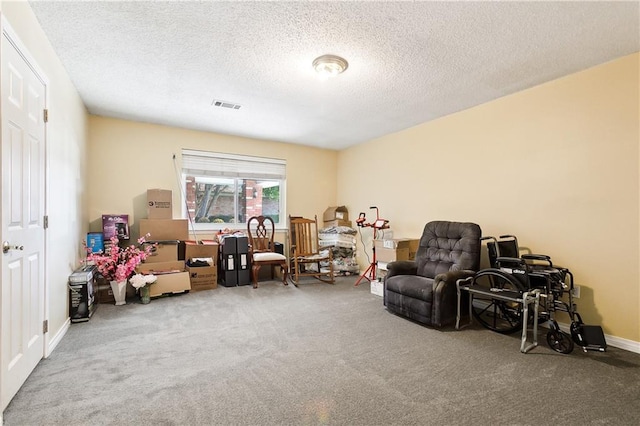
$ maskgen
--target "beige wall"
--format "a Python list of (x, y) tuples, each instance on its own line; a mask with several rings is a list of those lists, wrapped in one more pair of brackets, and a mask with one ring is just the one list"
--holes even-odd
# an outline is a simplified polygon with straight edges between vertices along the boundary
[(66, 72), (41, 29), (28, 3), (1, 1), (0, 5), (2, 13), (48, 80), (47, 104), (50, 112), (46, 131), (47, 143), (47, 197), (46, 206), (50, 226), (46, 234), (47, 247), (46, 268), (47, 276), (46, 315), (49, 320), (49, 332), (46, 337), (48, 346), (57, 343), (68, 321), (67, 288), (67, 277), (78, 266), (82, 240), (88, 229), (88, 220), (85, 214), (86, 190), (86, 149), (87, 115), (85, 108)]
[[(577, 305), (586, 323), (602, 324), (607, 334), (640, 342), (639, 217), (639, 55), (635, 54), (525, 91), (342, 151), (338, 159), (338, 180), (363, 184), (338, 187), (338, 203), (347, 205), (352, 212), (367, 211), (369, 205), (377, 205), (398, 237), (419, 237), (425, 223), (431, 220), (473, 221), (481, 225), (484, 235), (517, 234), (522, 245), (535, 252), (549, 254), (556, 263), (570, 268), (583, 293)], [(378, 159), (372, 169), (370, 158)]]
[[(101, 214), (129, 214), (133, 234), (138, 235), (138, 219), (146, 217), (146, 188), (172, 189), (173, 193), (173, 217), (179, 219), (182, 209), (178, 179), (172, 158), (176, 154), (178, 171), (180, 168), (181, 148), (278, 158), (287, 160), (287, 175), (286, 214), (307, 216), (321, 215), (326, 207), (333, 204), (336, 198), (336, 178), (337, 152), (283, 143), (262, 141), (245, 138), (193, 131), (170, 127), (94, 116), (90, 116), (90, 164), (88, 213), (92, 230), (101, 231)], [(211, 233), (198, 233), (198, 238), (207, 238)], [(280, 240), (284, 242), (284, 236), (280, 235)]]
[(144, 216), (144, 192), (149, 186), (173, 189), (176, 215), (180, 214), (178, 188), (171, 156), (186, 148), (285, 158), (288, 164), (287, 214), (320, 215), (329, 204), (347, 204), (353, 218), (375, 204), (390, 222), (397, 236), (419, 236), (425, 222), (435, 219), (476, 221), (487, 235), (516, 233), (522, 244), (537, 252), (550, 253), (556, 262), (570, 267), (583, 291), (578, 307), (588, 323), (601, 323), (608, 334), (640, 342), (639, 177), (639, 57), (638, 53), (519, 93), (337, 153), (330, 151), (98, 117), (89, 117), (77, 93), (26, 2), (0, 1), (0, 9), (49, 80), (48, 171), (50, 227), (48, 231), (48, 296), (49, 338), (55, 337), (67, 320), (66, 277), (77, 265), (82, 252), (80, 244), (89, 226), (97, 231), (101, 213), (130, 213), (134, 222)]

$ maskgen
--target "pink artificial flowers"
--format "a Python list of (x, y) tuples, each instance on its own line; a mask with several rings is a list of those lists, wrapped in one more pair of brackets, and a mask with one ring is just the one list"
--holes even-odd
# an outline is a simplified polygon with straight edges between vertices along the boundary
[(85, 247), (89, 253), (87, 257), (87, 262), (93, 262), (97, 267), (98, 271), (106, 280), (119, 282), (127, 280), (135, 271), (136, 267), (146, 259), (153, 249), (153, 245), (146, 244), (146, 238), (149, 234), (138, 239), (138, 246), (132, 245), (122, 248), (118, 244), (120, 240), (115, 236), (111, 238), (111, 247), (108, 253), (104, 254), (100, 252), (96, 253), (91, 253), (89, 248)]

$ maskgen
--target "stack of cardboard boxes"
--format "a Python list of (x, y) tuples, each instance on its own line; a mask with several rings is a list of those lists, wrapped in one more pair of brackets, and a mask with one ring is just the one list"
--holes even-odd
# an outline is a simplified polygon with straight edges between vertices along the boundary
[(411, 260), (415, 260), (416, 253), (419, 245), (419, 239), (395, 239), (389, 238), (387, 239), (378, 239), (374, 240), (374, 246), (376, 254), (376, 280), (371, 282), (371, 293), (379, 296), (383, 296), (383, 282), (387, 272), (387, 264), (394, 261)]
[(324, 211), (323, 218), (323, 223), (324, 227), (320, 230), (318, 235), (319, 239), (318, 244), (323, 249), (327, 248), (332, 251), (334, 271), (335, 275), (349, 275), (353, 273), (358, 273), (359, 267), (356, 256), (356, 230), (351, 227), (352, 223), (349, 219), (347, 207), (343, 206), (333, 206), (328, 208)]
[[(150, 296), (153, 297), (171, 293), (212, 289), (217, 287), (217, 277), (216, 266), (218, 247), (216, 243), (200, 244), (188, 240), (188, 221), (184, 219), (172, 219), (172, 194), (171, 190), (155, 189), (148, 189), (147, 194), (147, 219), (141, 219), (139, 225), (140, 235), (147, 238), (149, 242), (156, 244), (152, 253), (143, 264), (139, 265), (138, 272), (145, 274), (152, 273), (158, 277), (157, 282), (150, 286)], [(186, 266), (184, 262), (194, 258), (207, 259), (209, 266), (191, 267)]]
[(415, 260), (416, 253), (419, 245), (419, 239), (378, 239), (373, 241), (376, 253), (377, 269), (376, 275), (381, 281), (386, 274), (387, 268), (387, 264), (394, 261), (409, 260)]

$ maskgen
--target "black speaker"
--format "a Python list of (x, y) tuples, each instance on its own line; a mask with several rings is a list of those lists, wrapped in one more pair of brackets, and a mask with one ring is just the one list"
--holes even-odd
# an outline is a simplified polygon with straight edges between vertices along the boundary
[(220, 255), (219, 263), (220, 267), (219, 274), (219, 280), (220, 284), (227, 287), (251, 284), (251, 264), (249, 256), (249, 250), (248, 237), (242, 236), (229, 235), (224, 237), (221, 241), (219, 251)]
[(237, 272), (238, 276), (237, 281), (238, 285), (247, 285), (251, 284), (251, 266), (249, 256), (248, 237), (244, 236), (237, 236), (236, 239), (236, 252)]
[(229, 235), (224, 237), (221, 242), (220, 248), (220, 252), (224, 254), (234, 254), (236, 253), (237, 245), (237, 240), (233, 235)]
[(235, 237), (231, 235), (225, 237), (220, 241), (219, 252), (219, 283), (224, 286), (228, 287), (237, 286), (238, 282), (237, 265), (236, 261), (237, 241)]

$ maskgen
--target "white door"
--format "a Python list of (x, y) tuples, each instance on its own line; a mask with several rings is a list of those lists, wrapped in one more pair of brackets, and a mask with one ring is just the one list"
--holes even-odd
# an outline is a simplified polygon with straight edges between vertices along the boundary
[(4, 246), (9, 245), (9, 249), (2, 249), (1, 313), (1, 369), (0, 373), (1, 389), (0, 398), (3, 411), (43, 356), (44, 352), (44, 334), (43, 325), (45, 304), (44, 267), (45, 239), (44, 218), (45, 176), (45, 126), (44, 122), (45, 86), (3, 29), (0, 48), (1, 66), (1, 109), (2, 147), (1, 151), (2, 171), (1, 181), (2, 211), (2, 225), (0, 237)]

